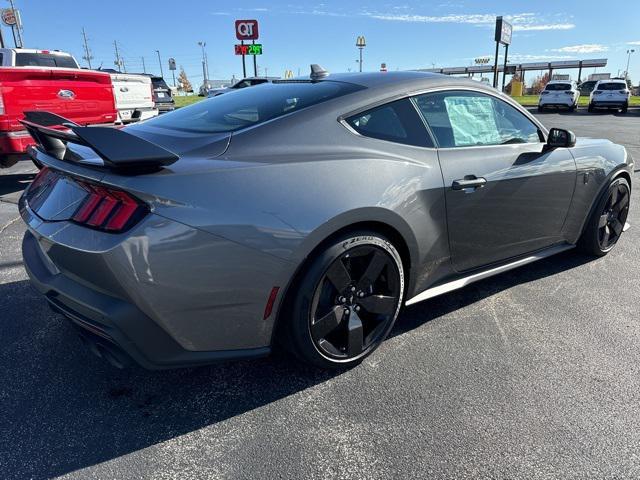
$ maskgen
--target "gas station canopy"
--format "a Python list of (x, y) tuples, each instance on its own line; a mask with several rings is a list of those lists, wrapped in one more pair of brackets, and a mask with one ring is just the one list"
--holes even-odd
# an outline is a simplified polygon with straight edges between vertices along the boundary
[[(526, 71), (547, 70), (551, 71), (555, 70), (570, 69), (576, 68), (580, 69), (584, 68), (603, 67), (607, 66), (607, 59), (589, 59), (585, 60), (564, 61), (546, 62), (524, 63), (511, 63), (507, 64), (507, 73), (514, 70), (521, 72)], [(472, 66), (424, 69), (416, 69), (416, 71), (446, 74), (447, 75), (485, 73), (491, 73), (495, 70), (493, 65), (476, 65)], [(504, 65), (498, 65), (498, 72), (504, 71)]]

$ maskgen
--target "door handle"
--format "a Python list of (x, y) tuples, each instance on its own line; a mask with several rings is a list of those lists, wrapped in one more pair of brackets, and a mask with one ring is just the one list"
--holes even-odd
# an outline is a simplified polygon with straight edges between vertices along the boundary
[(467, 175), (462, 179), (454, 180), (452, 184), (452, 189), (454, 190), (475, 189), (482, 188), (487, 182), (485, 178), (479, 177), (479, 178), (473, 175)]

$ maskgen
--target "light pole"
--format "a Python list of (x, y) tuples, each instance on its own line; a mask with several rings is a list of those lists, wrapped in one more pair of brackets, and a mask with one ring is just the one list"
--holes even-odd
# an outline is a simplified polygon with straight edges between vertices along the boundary
[(158, 58), (159, 64), (160, 69), (161, 77), (163, 77), (163, 72), (161, 59), (159, 50), (155, 50), (157, 54)]
[(197, 45), (201, 46), (202, 52), (202, 57), (203, 75), (205, 88), (208, 88), (207, 67), (206, 60), (206, 54), (205, 50), (206, 42), (202, 41), (199, 41)]
[(628, 73), (630, 61), (630, 58), (631, 54), (635, 52), (635, 49), (631, 49), (627, 50), (627, 52), (628, 57), (627, 64), (625, 72), (625, 80), (628, 80)]
[(356, 42), (356, 46), (359, 50), (359, 72), (362, 72), (362, 64), (363, 50), (365, 46), (366, 48), (366, 41), (364, 36), (358, 36)]

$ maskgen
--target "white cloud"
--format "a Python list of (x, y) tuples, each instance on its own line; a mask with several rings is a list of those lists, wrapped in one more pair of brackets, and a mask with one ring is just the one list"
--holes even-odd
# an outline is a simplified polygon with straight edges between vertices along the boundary
[(222, 16), (227, 16), (231, 15), (230, 13), (226, 12), (210, 12), (211, 15)]
[(604, 45), (598, 44), (582, 44), (580, 45), (567, 46), (556, 49), (553, 49), (552, 51), (564, 53), (595, 53), (608, 51), (608, 47)]
[(640, 41), (629, 41), (631, 42), (627, 42), (627, 45), (640, 45)]
[[(422, 23), (458, 23), (469, 24), (479, 26), (491, 27), (495, 24), (496, 14), (453, 14), (433, 16), (410, 14), (382, 13), (366, 13), (365, 15), (379, 20), (392, 21)], [(571, 23), (537, 23), (539, 19), (539, 15), (532, 13), (520, 13), (504, 17), (511, 22), (515, 31), (567, 30), (575, 28), (575, 24)]]

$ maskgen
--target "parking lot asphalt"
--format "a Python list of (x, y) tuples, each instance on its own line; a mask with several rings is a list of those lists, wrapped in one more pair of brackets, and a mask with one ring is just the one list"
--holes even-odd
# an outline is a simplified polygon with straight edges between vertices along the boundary
[[(87, 351), (63, 318), (51, 312), (29, 284), (20, 257), (20, 243), (24, 228), (14, 202), (34, 171), (26, 161), (0, 174), (0, 478), (324, 478), (640, 478), (640, 465), (640, 192), (634, 189), (629, 220), (633, 226), (609, 256), (595, 260), (570, 251), (405, 309), (389, 339), (363, 364), (347, 372), (329, 373), (301, 366), (284, 356), (192, 369), (150, 372), (135, 367), (118, 371)], [(580, 111), (574, 114), (548, 113), (538, 115), (545, 125), (570, 128), (579, 135), (605, 137), (625, 145), (640, 160), (640, 113), (590, 115)]]

